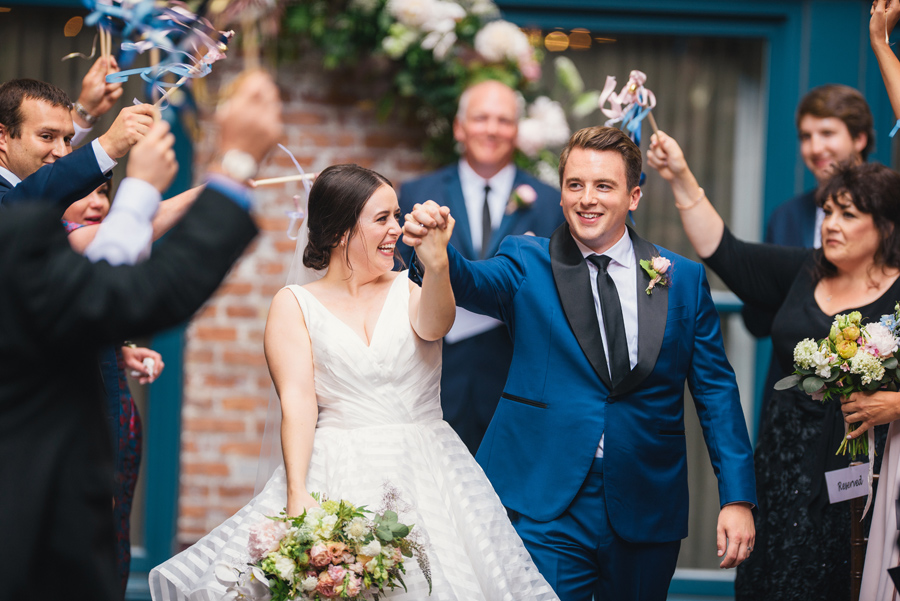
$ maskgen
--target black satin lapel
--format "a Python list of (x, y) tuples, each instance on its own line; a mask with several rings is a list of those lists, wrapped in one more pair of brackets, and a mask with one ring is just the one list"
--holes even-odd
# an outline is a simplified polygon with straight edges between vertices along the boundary
[(587, 264), (569, 232), (568, 224), (564, 223), (551, 235), (549, 249), (553, 275), (564, 313), (571, 328), (582, 350), (597, 374), (607, 387), (611, 389), (611, 383), (595, 308), (590, 281), (590, 272)]
[(448, 169), (447, 175), (444, 179), (444, 197), (446, 206), (450, 208), (451, 214), (456, 221), (450, 243), (456, 247), (464, 257), (470, 260), (474, 260), (478, 258), (475, 253), (472, 241), (470, 226), (464, 196), (462, 191), (458, 168)]
[(669, 290), (667, 286), (655, 286), (649, 296), (646, 291), (650, 278), (640, 266), (640, 259), (648, 260), (660, 253), (655, 246), (639, 237), (634, 231), (629, 228), (636, 260), (636, 270), (638, 333), (638, 361), (635, 367), (619, 384), (613, 394), (626, 394), (635, 388), (652, 372), (660, 353), (666, 326)]

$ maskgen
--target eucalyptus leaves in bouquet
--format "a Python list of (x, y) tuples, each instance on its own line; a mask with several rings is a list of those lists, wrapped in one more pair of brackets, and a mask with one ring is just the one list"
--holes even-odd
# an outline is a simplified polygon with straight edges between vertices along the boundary
[[(794, 373), (775, 383), (776, 390), (786, 390), (796, 386), (816, 400), (826, 402), (848, 396), (857, 392), (866, 392), (884, 388), (896, 390), (900, 377), (897, 358), (893, 356), (900, 344), (896, 330), (897, 315), (885, 316), (877, 323), (862, 324), (862, 316), (859, 312), (835, 315), (828, 337), (817, 341), (808, 338), (798, 342), (794, 349)], [(845, 437), (837, 452), (843, 454), (850, 453), (852, 457), (868, 455), (868, 441), (866, 437), (849, 440)], [(847, 425), (848, 432), (856, 429), (860, 423)], [(899, 303), (895, 311), (900, 311)]]

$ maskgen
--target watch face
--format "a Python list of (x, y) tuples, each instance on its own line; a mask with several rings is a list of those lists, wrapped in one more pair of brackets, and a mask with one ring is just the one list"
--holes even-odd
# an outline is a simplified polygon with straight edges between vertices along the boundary
[(245, 180), (255, 176), (257, 169), (257, 164), (251, 155), (236, 149), (232, 149), (225, 154), (222, 161), (222, 167), (234, 178), (240, 180)]

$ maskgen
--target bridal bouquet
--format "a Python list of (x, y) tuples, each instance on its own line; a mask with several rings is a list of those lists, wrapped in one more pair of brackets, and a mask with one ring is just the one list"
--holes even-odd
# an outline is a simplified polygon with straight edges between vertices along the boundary
[[(322, 500), (320, 507), (310, 508), (297, 517), (287, 516), (283, 511), (280, 517), (270, 517), (251, 528), (248, 547), (251, 562), (240, 569), (224, 564), (217, 565), (216, 576), (227, 588), (226, 599), (245, 599), (263, 601), (347, 599), (351, 600), (378, 599), (385, 589), (406, 588), (402, 578), (405, 558), (415, 556), (431, 587), (430, 572), (422, 546), (409, 535), (412, 527), (399, 523), (397, 514), (389, 510), (367, 517), (372, 512), (345, 501)], [(319, 502), (320, 496), (313, 493), (313, 497)]]
[[(900, 303), (897, 303), (894, 314), (883, 316), (878, 323), (861, 324), (862, 317), (859, 312), (835, 316), (828, 337), (817, 341), (807, 338), (796, 344), (794, 351), (794, 373), (777, 382), (775, 386), (776, 390), (785, 390), (796, 386), (815, 399), (825, 402), (834, 397), (848, 396), (853, 393), (888, 387), (895, 390), (900, 379), (900, 371), (895, 353), (900, 345)], [(865, 436), (850, 441), (844, 439), (837, 452), (845, 454), (849, 451), (852, 456), (868, 454), (868, 442)], [(854, 431), (860, 424), (849, 424), (848, 431)]]

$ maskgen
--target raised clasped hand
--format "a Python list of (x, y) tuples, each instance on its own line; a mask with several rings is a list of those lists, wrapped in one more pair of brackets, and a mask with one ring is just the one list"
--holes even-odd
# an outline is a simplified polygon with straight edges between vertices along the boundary
[(451, 216), (447, 207), (440, 207), (440, 214), (445, 221), (445, 225), (431, 228), (427, 228), (427, 232), (416, 248), (416, 255), (427, 270), (437, 270), (447, 265), (447, 249), (456, 220)]
[(448, 228), (449, 208), (442, 207), (432, 200), (428, 200), (424, 203), (414, 205), (412, 212), (406, 215), (403, 230), (403, 243), (415, 248), (420, 245), (431, 228)]

